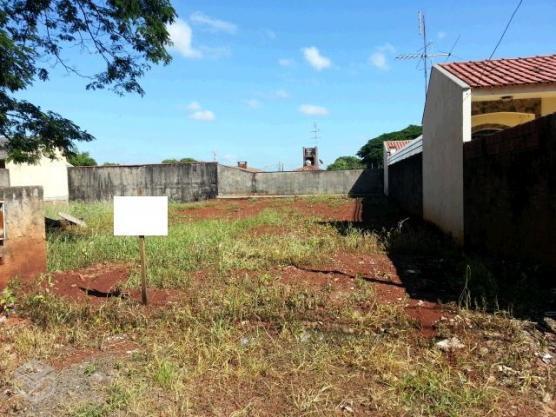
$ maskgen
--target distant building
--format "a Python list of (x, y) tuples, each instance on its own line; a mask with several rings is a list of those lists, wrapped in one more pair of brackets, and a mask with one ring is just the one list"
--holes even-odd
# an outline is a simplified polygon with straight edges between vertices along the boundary
[(302, 171), (316, 171), (320, 170), (320, 166), (319, 162), (320, 162), (318, 155), (318, 147), (303, 147), (303, 166), (297, 170)]
[(28, 186), (42, 186), (43, 189), (44, 201), (51, 202), (67, 202), (69, 198), (68, 177), (68, 167), (72, 166), (59, 151), (54, 159), (43, 156), (36, 164), (30, 164), (26, 163), (18, 164), (7, 160), (7, 153), (3, 146), (6, 142), (6, 139), (0, 139), (0, 168), (6, 168), (9, 172), (9, 183), (11, 187)]

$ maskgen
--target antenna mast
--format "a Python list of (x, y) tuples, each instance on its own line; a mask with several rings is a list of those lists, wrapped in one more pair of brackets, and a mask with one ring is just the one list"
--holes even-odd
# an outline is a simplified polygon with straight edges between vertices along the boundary
[(315, 142), (315, 146), (318, 146), (318, 142), (320, 137), (320, 130), (316, 122), (314, 122), (313, 130), (310, 132), (313, 133), (313, 138), (312, 138)]
[(419, 33), (423, 39), (423, 46), (420, 50), (415, 53), (405, 54), (397, 56), (396, 59), (401, 60), (410, 60), (417, 59), (423, 63), (424, 77), (425, 97), (427, 92), (429, 71), (429, 64), (430, 58), (439, 57), (449, 57), (451, 53), (446, 53), (442, 52), (433, 54), (429, 53), (430, 48), (429, 48), (432, 44), (432, 42), (428, 42), (427, 37), (425, 16), (423, 12), (419, 10), (418, 15), (418, 19)]

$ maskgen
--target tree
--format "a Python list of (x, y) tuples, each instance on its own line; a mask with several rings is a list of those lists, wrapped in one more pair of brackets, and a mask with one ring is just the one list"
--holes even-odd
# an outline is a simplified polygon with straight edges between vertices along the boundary
[(177, 159), (166, 159), (161, 162), (161, 163), (168, 164), (180, 164), (193, 163), (198, 162), (194, 159), (189, 157), (185, 157), (187, 158)]
[(105, 162), (101, 165), (104, 166), (116, 166), (120, 165), (118, 163), (110, 162)]
[(383, 142), (393, 140), (410, 140), (416, 138), (422, 134), (422, 127), (417, 125), (409, 125), (404, 129), (397, 131), (382, 134), (379, 136), (369, 140), (358, 152), (357, 154), (367, 166), (377, 168), (383, 166)]
[(97, 164), (96, 160), (90, 156), (91, 155), (87, 152), (75, 152), (68, 156), (68, 161), (71, 165), (76, 166), (96, 166)]
[[(67, 156), (75, 150), (75, 141), (92, 141), (94, 137), (71, 121), (51, 111), (45, 111), (36, 105), (18, 98), (18, 92), (30, 87), (36, 82), (48, 80), (50, 68), (55, 64), (61, 66), (68, 72), (86, 79), (86, 90), (94, 90), (108, 88), (119, 94), (132, 93), (145, 94), (138, 81), (153, 64), (168, 64), (171, 58), (165, 47), (171, 43), (166, 27), (173, 22), (176, 14), (170, 0), (2, 0), (0, 4), (0, 135), (7, 138), (6, 150), (10, 159), (16, 162), (35, 162), (43, 154), (54, 158), (57, 148)], [(64, 53), (66, 48), (77, 48), (83, 53), (89, 53), (102, 62), (103, 68), (100, 72), (89, 74), (70, 64)]]
[(331, 171), (335, 170), (339, 170), (360, 169), (365, 167), (365, 166), (361, 159), (355, 156), (342, 156), (337, 158), (334, 162), (327, 167), (327, 170)]

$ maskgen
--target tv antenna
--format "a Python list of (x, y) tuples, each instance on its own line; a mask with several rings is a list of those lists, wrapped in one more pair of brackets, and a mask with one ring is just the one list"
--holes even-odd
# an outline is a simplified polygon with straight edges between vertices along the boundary
[(315, 142), (315, 146), (318, 146), (318, 142), (320, 137), (320, 130), (316, 122), (314, 122), (313, 128), (314, 129), (310, 132), (313, 133), (313, 139)]
[(429, 42), (427, 36), (425, 15), (422, 11), (418, 11), (418, 21), (419, 33), (422, 37), (423, 43), (423, 47), (414, 53), (404, 54), (397, 56), (396, 59), (401, 60), (419, 60), (418, 65), (422, 63), (423, 65), (424, 76), (425, 96), (426, 94), (428, 85), (429, 69), (430, 62), (432, 58), (443, 57), (447, 58), (451, 56), (454, 48), (459, 40), (459, 35), (450, 52), (445, 52), (431, 53), (432, 42)]

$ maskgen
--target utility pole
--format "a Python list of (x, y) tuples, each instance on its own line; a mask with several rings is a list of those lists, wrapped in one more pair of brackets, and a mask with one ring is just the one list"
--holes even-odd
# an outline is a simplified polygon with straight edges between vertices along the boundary
[(452, 52), (447, 53), (443, 52), (437, 53), (429, 53), (432, 42), (428, 42), (427, 36), (425, 16), (423, 12), (419, 10), (418, 15), (419, 34), (422, 36), (423, 43), (423, 47), (415, 53), (403, 54), (396, 57), (399, 60), (412, 60), (416, 59), (423, 63), (424, 78), (425, 96), (426, 96), (428, 86), (429, 68), (429, 63), (431, 58), (442, 57), (447, 57), (451, 56)]

